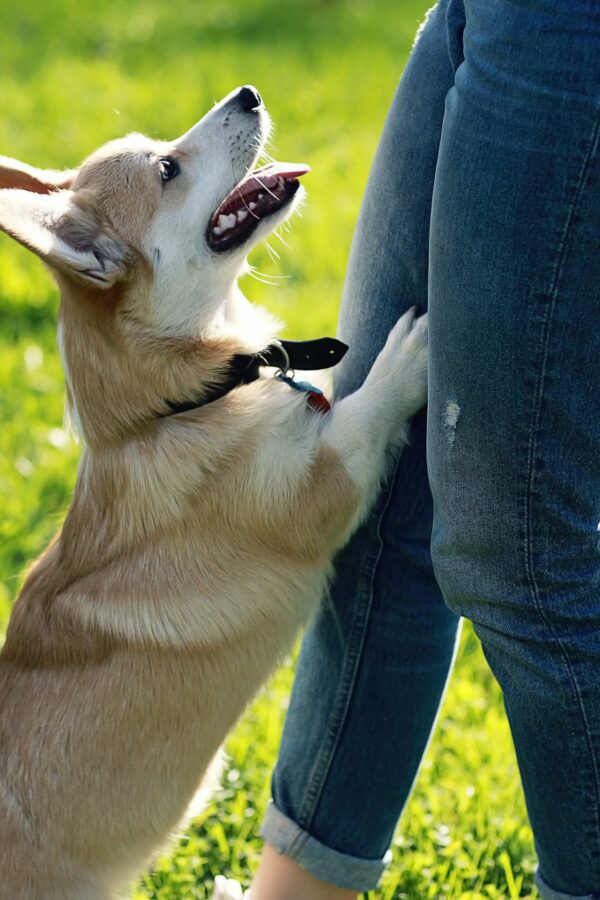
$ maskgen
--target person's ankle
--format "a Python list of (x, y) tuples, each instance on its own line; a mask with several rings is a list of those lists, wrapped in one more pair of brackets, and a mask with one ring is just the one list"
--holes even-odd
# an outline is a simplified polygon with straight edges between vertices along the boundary
[(353, 891), (337, 887), (317, 879), (288, 857), (279, 854), (267, 844), (264, 849), (260, 867), (252, 883), (250, 900), (357, 900), (358, 894)]

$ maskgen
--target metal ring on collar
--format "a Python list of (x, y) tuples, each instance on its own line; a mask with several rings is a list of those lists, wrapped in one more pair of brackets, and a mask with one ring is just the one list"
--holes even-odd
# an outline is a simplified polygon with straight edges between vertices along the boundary
[(295, 377), (295, 372), (291, 369), (289, 356), (285, 348), (280, 341), (276, 340), (272, 342), (272, 346), (276, 346), (281, 353), (284, 361), (283, 366), (278, 367), (278, 372), (280, 372), (284, 377), (288, 375), (289, 372), (293, 372), (291, 377)]

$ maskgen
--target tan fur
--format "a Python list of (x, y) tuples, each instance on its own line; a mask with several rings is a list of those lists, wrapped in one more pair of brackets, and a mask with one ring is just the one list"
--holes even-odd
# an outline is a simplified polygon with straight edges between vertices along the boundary
[(76, 173), (72, 171), (41, 170), (7, 157), (0, 156), (0, 188), (23, 189), (42, 194), (46, 194), (64, 188), (70, 187), (74, 179)]
[[(60, 330), (71, 407), (85, 441), (74, 495), (61, 532), (30, 572), (14, 608), (0, 664), (0, 899), (89, 900), (110, 896), (137, 873), (179, 823), (226, 734), (315, 607), (330, 575), (332, 558), (364, 513), (385, 470), (385, 448), (403, 440), (403, 423), (424, 399), (424, 333), (407, 320), (396, 330), (364, 390), (385, 395), (364, 408), (341, 401), (329, 417), (310, 411), (303, 396), (268, 377), (230, 392), (220, 400), (177, 415), (169, 415), (167, 402), (201, 394), (221, 379), (232, 355), (264, 347), (272, 338), (268, 321), (230, 293), (203, 332), (167, 333), (154, 327), (157, 275), (144, 241), (167, 202), (169, 216), (182, 200), (185, 180), (166, 198), (148, 162), (149, 147), (159, 157), (163, 147), (138, 136), (99, 151), (79, 170), (70, 193), (57, 201), (50, 188), (44, 210), (24, 196), (44, 183), (44, 175), (26, 166), (33, 183), (23, 191), (23, 164), (15, 164), (14, 185), (5, 164), (0, 199), (0, 226), (39, 254), (52, 267), (61, 288)], [(188, 136), (172, 150), (191, 156)], [(397, 390), (404, 377), (409, 399)]]

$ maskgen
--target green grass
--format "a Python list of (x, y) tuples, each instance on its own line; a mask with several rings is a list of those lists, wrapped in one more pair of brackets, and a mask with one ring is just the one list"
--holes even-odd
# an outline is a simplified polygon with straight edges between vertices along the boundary
[[(251, 260), (263, 273), (289, 275), (275, 289), (247, 279), (244, 287), (251, 298), (269, 306), (286, 321), (289, 335), (316, 336), (334, 329), (346, 255), (368, 167), (392, 92), (426, 3), (359, 0), (215, 0), (211, 3), (152, 0), (129, 5), (115, 0), (45, 0), (24, 0), (10, 7), (2, 0), (5, 25), (0, 31), (1, 152), (41, 165), (72, 166), (101, 142), (135, 129), (170, 138), (190, 127), (213, 102), (237, 84), (252, 82), (260, 88), (277, 125), (274, 144), (277, 157), (310, 162), (314, 170), (306, 180), (311, 200), (290, 234), (290, 250), (277, 244), (282, 259), (276, 266), (263, 248)], [(500, 694), (488, 671), (471, 629), (466, 627), (454, 677), (413, 796), (394, 840), (394, 861), (377, 895), (380, 899), (532, 897), (533, 850)], [(4, 628), (26, 564), (42, 550), (63, 516), (74, 480), (78, 451), (62, 429), (63, 383), (54, 340), (57, 294), (42, 266), (6, 238), (0, 239), (0, 573), (0, 631)], [(204, 815), (134, 891), (135, 898), (208, 898), (213, 875), (221, 871), (248, 880), (261, 852), (258, 831), (292, 678), (292, 663), (278, 672), (247, 713), (227, 742), (230, 764), (221, 789)]]

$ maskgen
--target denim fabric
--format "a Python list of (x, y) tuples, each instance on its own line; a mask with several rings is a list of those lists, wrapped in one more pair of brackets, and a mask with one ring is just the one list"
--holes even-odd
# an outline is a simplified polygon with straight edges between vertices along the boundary
[(351, 348), (337, 376), (337, 395), (357, 388), (394, 322), (409, 305), (429, 306), (431, 362), (428, 413), (416, 416), (411, 439), (370, 519), (340, 555), (330, 600), (305, 635), (273, 785), (273, 806), (264, 824), (265, 839), (322, 879), (357, 890), (374, 887), (389, 843), (428, 740), (452, 662), (460, 614), (473, 620), (489, 662), (503, 689), (540, 861), (539, 885), (542, 897), (600, 897), (600, 284), (600, 4), (593, 0), (440, 0), (421, 30), (392, 105), (368, 183), (351, 252), (339, 330)]
[(295, 860), (299, 860), (304, 868), (309, 870), (315, 877), (327, 882), (349, 887), (368, 890), (370, 886), (377, 883), (391, 857), (390, 850), (381, 858), (370, 860), (358, 857), (353, 858), (348, 853), (338, 853), (330, 846), (324, 845), (291, 819), (286, 816), (271, 802), (264, 817), (263, 830), (269, 834), (269, 844), (279, 852)]

